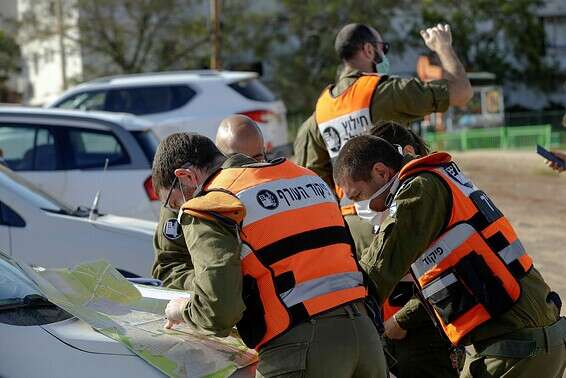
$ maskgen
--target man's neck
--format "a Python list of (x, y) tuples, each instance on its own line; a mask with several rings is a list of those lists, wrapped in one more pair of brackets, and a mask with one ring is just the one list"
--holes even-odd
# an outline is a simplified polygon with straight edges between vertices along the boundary
[(374, 67), (370, 64), (366, 64), (365, 62), (355, 61), (356, 60), (352, 61), (344, 62), (344, 72), (358, 70), (356, 71), (367, 72), (374, 72)]

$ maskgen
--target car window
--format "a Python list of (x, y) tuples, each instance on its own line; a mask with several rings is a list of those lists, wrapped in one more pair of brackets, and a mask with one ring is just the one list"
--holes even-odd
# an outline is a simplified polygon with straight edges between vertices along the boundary
[(25, 227), (25, 223), (24, 219), (7, 205), (1, 202), (0, 203), (0, 225), (8, 226), (13, 227)]
[(106, 131), (79, 129), (69, 129), (68, 134), (72, 159), (72, 168), (100, 168), (104, 167), (107, 158), (109, 161), (109, 165), (129, 164), (130, 160), (129, 156), (120, 142), (114, 134)]
[(159, 144), (159, 141), (156, 135), (150, 130), (146, 130), (142, 131), (132, 131), (131, 133), (137, 141), (142, 149), (149, 163), (153, 162), (156, 151)]
[(70, 97), (65, 100), (55, 107), (69, 109), (92, 110), (104, 110), (107, 91), (91, 91), (77, 94)]
[(49, 129), (40, 127), (0, 124), (0, 155), (8, 167), (16, 171), (44, 171), (55, 170), (57, 167), (57, 157), (54, 136)]
[(276, 96), (264, 85), (257, 79), (246, 79), (229, 84), (228, 86), (246, 98), (251, 100), (263, 102), (271, 102), (277, 100)]
[(123, 112), (138, 115), (143, 115), (152, 114), (169, 111), (182, 107), (186, 104), (195, 96), (196, 92), (186, 85), (170, 85), (166, 86), (156, 86), (138, 87), (114, 89), (108, 91), (106, 97), (104, 110), (114, 112)]
[(0, 301), (17, 298), (22, 298), (27, 295), (36, 294), (41, 294), (33, 282), (17, 267), (11, 264), (4, 255), (0, 254)]

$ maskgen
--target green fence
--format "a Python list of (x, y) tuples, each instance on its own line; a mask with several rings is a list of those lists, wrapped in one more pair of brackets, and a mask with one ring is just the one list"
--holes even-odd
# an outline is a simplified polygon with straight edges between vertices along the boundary
[(556, 143), (556, 136), (553, 136), (551, 125), (539, 125), (537, 126), (507, 127), (483, 129), (469, 129), (457, 132), (443, 133), (425, 133), (425, 140), (433, 150), (457, 150), (462, 151), (474, 149), (510, 149), (531, 148), (539, 144), (547, 148)]

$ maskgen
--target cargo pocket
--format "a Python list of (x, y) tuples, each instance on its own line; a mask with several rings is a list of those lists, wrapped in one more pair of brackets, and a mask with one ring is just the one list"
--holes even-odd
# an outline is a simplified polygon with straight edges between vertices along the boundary
[(423, 288), (423, 293), (442, 319), (445, 324), (451, 323), (455, 319), (474, 306), (477, 302), (471, 294), (451, 271), (449, 273), (433, 281)]
[(255, 279), (249, 275), (245, 275), (243, 278), (243, 291), (244, 295), (243, 300), (246, 307), (241, 320), (237, 324), (238, 331), (244, 343), (250, 348), (254, 348), (263, 338), (266, 332), (265, 311), (260, 297), (259, 288)]
[(308, 343), (304, 342), (302, 343), (297, 343), (280, 345), (272, 347), (265, 347), (260, 350), (259, 355), (259, 361), (257, 371), (264, 377), (276, 377), (285, 374), (286, 377), (305, 377), (308, 348)]
[(456, 276), (470, 291), (477, 301), (483, 305), (489, 314), (493, 317), (499, 316), (506, 311), (513, 305), (514, 301), (505, 289), (502, 282), (487, 265), (484, 259), (477, 252), (472, 252), (463, 258), (454, 266), (453, 271)]

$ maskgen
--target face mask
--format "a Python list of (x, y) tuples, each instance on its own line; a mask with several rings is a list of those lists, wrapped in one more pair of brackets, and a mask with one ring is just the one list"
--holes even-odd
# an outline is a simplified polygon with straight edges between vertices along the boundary
[(372, 200), (382, 195), (391, 187), (391, 192), (396, 192), (399, 183), (398, 176), (399, 175), (395, 175), (382, 187), (366, 200), (362, 201), (354, 202), (357, 213), (359, 217), (373, 225), (380, 225), (383, 221), (386, 215), (386, 211), (378, 212), (370, 208), (370, 204)]
[(379, 63), (376, 59), (374, 62), (376, 72), (382, 75), (386, 75), (389, 74), (390, 68), (390, 63), (386, 55), (381, 55), (383, 54), (379, 53)]

